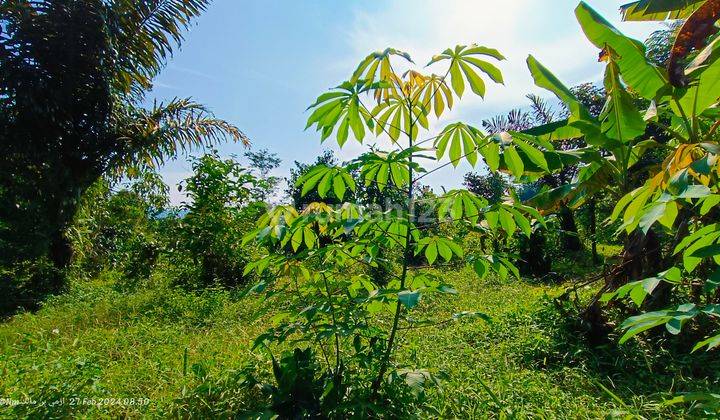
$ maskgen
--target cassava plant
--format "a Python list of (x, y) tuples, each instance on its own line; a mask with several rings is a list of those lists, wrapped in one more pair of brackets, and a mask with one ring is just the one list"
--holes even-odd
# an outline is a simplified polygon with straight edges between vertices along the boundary
[[(491, 61), (505, 59), (497, 50), (476, 45), (458, 46), (433, 57), (426, 67), (446, 66), (441, 74), (426, 74), (415, 68), (408, 54), (392, 48), (366, 56), (349, 80), (319, 97), (311, 106), (307, 127), (315, 127), (323, 141), (333, 136), (342, 148), (351, 137), (361, 143), (371, 135), (389, 150), (377, 145), (344, 165), (317, 164), (296, 181), (303, 195), (316, 192), (321, 199), (331, 196), (343, 203), (333, 208), (322, 202), (313, 202), (300, 210), (288, 205), (273, 207), (258, 223), (258, 230), (245, 239), (260, 241), (270, 252), (247, 267), (261, 274), (272, 273), (272, 282), (261, 282), (252, 289), (282, 293), (285, 309), (274, 317), (274, 326), (256, 340), (256, 347), (287, 341), (317, 346), (329, 378), (325, 395), (339, 401), (356, 401), (363, 395), (376, 402), (385, 385), (398, 383), (389, 379), (402, 379), (416, 388), (434, 377), (426, 370), (405, 370), (394, 357), (402, 331), (446, 321), (412, 314), (425, 294), (457, 294), (445, 278), (428, 269), (463, 258), (481, 277), (492, 271), (503, 277), (519, 274), (511, 256), (488, 249), (474, 255), (449, 238), (432, 234), (434, 226), (458, 223), (505, 242), (519, 231), (530, 236), (532, 219), (542, 220), (538, 212), (510, 198), (495, 204), (466, 190), (451, 190), (432, 203), (436, 217), (432, 222), (418, 223), (417, 208), (428, 203), (419, 203), (418, 182), (436, 171), (464, 160), (475, 166), (482, 160), (492, 171), (498, 171), (502, 160), (501, 149), (517, 164), (516, 144), (508, 144), (499, 136), (488, 136), (476, 128), (458, 121), (421, 140), (420, 133), (429, 131), (429, 118), (439, 118), (469, 91), (484, 98), (486, 86), (482, 74), (498, 84), (503, 82), (501, 72)], [(393, 208), (372, 212), (357, 203), (343, 202), (358, 186), (351, 174), (355, 171), (360, 173), (360, 182), (380, 189), (397, 188), (405, 198)], [(391, 254), (401, 256), (389, 282), (382, 282), (368, 274)], [(470, 312), (455, 314), (454, 319), (486, 316)], [(448, 160), (428, 171), (421, 163)], [(421, 255), (427, 264), (412, 264)], [(519, 143), (520, 148), (533, 149), (529, 144)]]

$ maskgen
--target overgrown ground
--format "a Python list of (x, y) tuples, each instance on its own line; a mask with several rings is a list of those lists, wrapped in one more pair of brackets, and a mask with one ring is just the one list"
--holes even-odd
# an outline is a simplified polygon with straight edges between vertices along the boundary
[[(60, 401), (64, 404), (2, 406), (2, 417), (33, 415), (39, 417), (75, 415), (90, 417), (163, 416), (205, 413), (240, 410), (253, 402), (253, 396), (237, 386), (237, 372), (249, 363), (267, 371), (270, 366), (268, 356), (261, 351), (251, 352), (252, 340), (265, 326), (270, 315), (256, 295), (237, 299), (227, 292), (217, 291), (195, 294), (167, 287), (161, 278), (132, 291), (120, 289), (110, 273), (92, 281), (74, 282), (69, 293), (52, 300), (38, 313), (19, 315), (0, 326), (0, 396), (17, 400), (32, 399), (38, 402)], [(470, 271), (451, 271), (446, 275), (460, 293), (456, 296), (426, 299), (421, 305), (441, 319), (459, 311), (481, 311), (492, 315), (492, 322), (464, 321), (439, 327), (406, 331), (398, 358), (410, 367), (432, 367), (434, 372), (447, 374), (447, 378), (427, 393), (428, 411), (423, 416), (470, 418), (500, 417), (505, 413), (519, 417), (570, 418), (594, 418), (612, 415), (636, 414), (652, 418), (684, 417), (684, 409), (663, 407), (662, 400), (679, 391), (720, 390), (720, 362), (714, 354), (689, 355), (689, 349), (645, 352), (645, 347), (654, 344), (637, 342), (618, 348), (612, 343), (592, 350), (582, 339), (582, 331), (564, 320), (551, 300), (562, 292), (563, 285), (540, 285), (521, 282), (479, 281)], [(114, 401), (100, 400), (106, 398), (148, 398), (148, 405), (113, 405)], [(93, 399), (103, 405), (84, 405)]]

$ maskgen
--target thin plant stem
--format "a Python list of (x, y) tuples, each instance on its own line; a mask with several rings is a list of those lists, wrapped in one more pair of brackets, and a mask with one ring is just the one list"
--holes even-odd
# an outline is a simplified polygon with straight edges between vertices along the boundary
[(455, 162), (460, 160), (472, 154), (477, 152), (481, 148), (489, 144), (490, 144), (490, 140), (482, 145), (477, 145), (474, 149), (460, 157), (458, 160), (454, 161), (452, 160), (440, 166), (422, 174), (422, 175), (413, 180), (414, 184), (415, 183), (424, 178), (454, 163)]
[(340, 341), (339, 334), (337, 330), (337, 322), (334, 305), (332, 301), (332, 295), (330, 291), (329, 285), (327, 281), (327, 277), (323, 272), (322, 276), (323, 280), (326, 290), (328, 298), (328, 303), (330, 310), (333, 323), (333, 327), (335, 339), (335, 358), (336, 356), (335, 365), (335, 375), (339, 375), (340, 362), (341, 358), (340, 351)]
[(694, 133), (692, 125), (689, 120), (685, 111), (679, 101), (675, 95), (673, 95), (673, 100), (678, 108), (681, 114), (681, 116), (688, 132), (689, 140), (692, 141), (695, 139), (695, 133)]
[[(329, 370), (331, 365), (324, 343), (319, 338), (317, 341), (327, 365)], [(294, 280), (295, 291), (298, 297), (301, 302), (305, 302), (304, 297), (300, 291), (299, 285), (296, 276)], [(316, 331), (314, 324), (310, 327), (315, 331)]]
[[(372, 385), (372, 397), (376, 398), (388, 368), (394, 347), (399, 325), (399, 321), (402, 311), (402, 302), (398, 299), (396, 306), (392, 324), (385, 352), (381, 360), (378, 375)], [(412, 235), (412, 229), (408, 228), (405, 237), (405, 245), (402, 270), (400, 282), (400, 290), (404, 290), (410, 262), (412, 255), (410, 248)], [(413, 189), (415, 182), (412, 181), (413, 177), (413, 166), (412, 168), (413, 155), (409, 155), (409, 175), (410, 183), (407, 196), (407, 211), (408, 217), (412, 217), (413, 209)], [(411, 117), (408, 138), (409, 148), (413, 148), (413, 136), (412, 138), (413, 124)], [(412, 104), (409, 98), (406, 98), (409, 110), (411, 110)]]

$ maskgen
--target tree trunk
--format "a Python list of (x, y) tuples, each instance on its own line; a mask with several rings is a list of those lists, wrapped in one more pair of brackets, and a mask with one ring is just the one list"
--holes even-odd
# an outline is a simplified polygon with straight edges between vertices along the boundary
[(71, 185), (71, 182), (66, 182), (64, 187), (60, 184), (58, 189), (54, 192), (53, 199), (47, 202), (47, 208), (46, 212), (47, 216), (46, 224), (48, 245), (47, 256), (57, 270), (63, 270), (69, 267), (72, 260), (73, 252), (72, 245), (66, 235), (67, 229), (71, 225), (79, 203), (81, 194), (89, 188), (84, 185)]
[(650, 229), (646, 235), (639, 230), (634, 230), (626, 239), (619, 269), (611, 275), (606, 278), (606, 283), (596, 295), (592, 302), (582, 313), (581, 317), (588, 330), (588, 337), (591, 343), (598, 345), (607, 340), (607, 334), (614, 329), (609, 326), (605, 315), (607, 307), (602, 305), (599, 299), (602, 294), (614, 291), (627, 283), (645, 278), (655, 274), (662, 268), (658, 267), (662, 263), (660, 243), (655, 233)]
[(659, 240), (654, 232), (650, 230), (645, 234), (638, 230), (636, 230), (627, 237), (622, 257), (623, 273), (617, 280), (617, 287), (621, 286), (629, 282), (635, 281), (657, 273), (661, 268), (662, 258)]
[(599, 258), (597, 251), (597, 240), (596, 236), (597, 230), (596, 225), (597, 221), (596, 210), (596, 202), (594, 198), (589, 201), (589, 207), (590, 225), (589, 227), (591, 239), (592, 253), (592, 261), (593, 265), (597, 265), (600, 263)]
[(560, 219), (561, 229), (561, 239), (563, 250), (574, 252), (582, 250), (582, 245), (579, 238), (576, 223), (572, 211), (567, 206), (563, 205), (560, 209), (558, 215)]
[(520, 256), (523, 263), (519, 267), (522, 274), (538, 278), (544, 277), (550, 273), (551, 269), (551, 259), (545, 254), (546, 239), (544, 234), (540, 229), (532, 232), (529, 238), (522, 236), (519, 241), (520, 243)]
[(67, 268), (71, 262), (73, 254), (72, 246), (70, 242), (63, 231), (55, 231), (50, 238), (48, 256), (55, 268), (61, 270)]
[[(678, 257), (672, 254), (675, 248), (689, 233), (689, 223), (692, 213), (686, 209), (682, 208), (677, 219), (679, 221), (675, 235), (668, 249), (668, 253), (662, 261), (662, 267), (658, 267), (657, 271), (663, 270), (674, 266)], [(673, 287), (672, 283), (660, 282), (653, 292), (648, 298), (645, 303), (645, 309), (650, 311), (664, 308), (670, 303), (671, 293)]]

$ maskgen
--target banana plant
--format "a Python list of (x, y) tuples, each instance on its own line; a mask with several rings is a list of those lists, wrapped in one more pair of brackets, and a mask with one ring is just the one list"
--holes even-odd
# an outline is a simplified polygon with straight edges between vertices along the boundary
[[(604, 82), (607, 99), (605, 106), (598, 118), (594, 118), (570, 90), (533, 56), (528, 57), (527, 63), (536, 85), (550, 91), (560, 99), (569, 111), (568, 120), (532, 129), (530, 133), (547, 139), (558, 140), (582, 137), (589, 147), (578, 150), (583, 152), (582, 166), (574, 183), (544, 193), (533, 200), (534, 205), (546, 207), (563, 200), (573, 207), (578, 207), (599, 191), (604, 190), (619, 199), (632, 189), (634, 178), (644, 175), (636, 173), (636, 166), (646, 152), (661, 145), (657, 142), (644, 136), (650, 118), (636, 107), (637, 101), (629, 89), (643, 98), (654, 99), (668, 83), (661, 69), (647, 61), (642, 44), (623, 35), (585, 3), (581, 3), (576, 10), (576, 16), (587, 38), (600, 49), (600, 60), (606, 63)], [(550, 171), (560, 169), (554, 166)]]
[[(565, 125), (558, 127), (550, 126), (537, 128), (532, 131), (557, 139), (565, 137), (581, 136), (599, 151), (608, 151), (611, 155), (597, 160), (598, 155), (586, 154), (585, 166), (580, 172), (576, 183), (545, 194), (537, 199), (537, 204), (551, 202), (558, 197), (571, 200), (575, 205), (581, 204), (585, 198), (600, 188), (608, 188), (626, 206), (641, 207), (655, 194), (659, 194), (675, 180), (683, 181), (677, 176), (687, 170), (695, 160), (710, 156), (707, 143), (716, 137), (718, 112), (717, 103), (720, 96), (720, 64), (716, 60), (720, 43), (717, 37), (683, 70), (689, 81), (689, 86), (680, 88), (673, 86), (663, 70), (646, 60), (640, 43), (623, 36), (585, 3), (581, 3), (575, 12), (586, 35), (601, 51), (601, 59), (607, 62), (604, 82), (608, 100), (599, 120), (592, 119), (579, 103), (558, 80), (531, 56), (527, 61), (537, 85), (550, 90), (562, 100), (571, 112)], [(642, 189), (633, 189), (633, 168), (648, 149), (660, 147), (669, 151), (667, 159), (657, 168), (651, 168), (656, 174)], [(663, 129), (671, 140), (664, 145), (643, 137), (647, 124), (653, 124)], [(623, 227), (630, 232), (640, 225), (642, 214), (631, 213), (625, 218)], [(627, 90), (629, 89), (651, 103), (648, 109), (640, 113)], [(646, 222), (640, 227), (646, 231), (650, 228)]]
[(622, 5), (621, 9), (623, 20), (628, 21), (661, 21), (670, 19), (674, 20), (679, 19), (685, 19), (695, 12), (707, 0), (641, 0)]
[[(717, 223), (717, 207), (720, 203), (719, 174), (720, 136), (717, 131), (720, 121), (720, 63), (718, 59), (719, 37), (697, 28), (698, 22), (716, 22), (720, 8), (715, 0), (674, 2), (643, 0), (623, 7), (627, 20), (664, 19), (670, 17), (688, 18), (672, 48), (676, 56), (667, 69), (659, 68), (648, 61), (641, 43), (624, 36), (583, 2), (576, 8), (576, 15), (587, 37), (601, 52), (600, 58), (607, 63), (604, 81), (608, 97), (606, 106), (598, 119), (588, 118), (588, 114), (564, 86), (531, 56), (528, 63), (537, 85), (552, 91), (567, 106), (570, 116), (563, 124), (536, 128), (532, 133), (544, 137), (582, 136), (600, 155), (585, 154), (576, 182), (536, 198), (536, 204), (546, 205), (556, 200), (569, 200), (576, 204), (600, 189), (612, 192), (619, 201), (608, 221), (621, 220), (621, 230), (629, 234), (648, 234), (653, 227), (663, 228), (674, 235), (670, 256), (652, 262), (660, 273), (625, 284), (615, 282), (602, 288), (600, 301), (605, 302), (615, 299), (628, 299), (638, 306), (662, 303), (657, 297), (662, 290), (689, 289), (702, 285), (702, 293), (692, 301), (675, 307), (643, 313), (628, 319), (620, 326), (625, 332), (623, 342), (649, 329), (664, 326), (671, 334), (679, 334), (689, 321), (707, 317), (712, 322), (720, 317), (718, 287), (720, 283), (720, 227)], [(640, 167), (638, 161), (649, 148), (658, 148), (665, 157), (660, 163), (651, 167)], [(643, 136), (646, 127), (651, 124), (663, 131), (669, 139), (661, 145)], [(693, 351), (720, 346), (720, 336), (711, 334), (706, 339), (696, 344)], [(646, 100), (650, 105), (644, 110), (638, 110), (630, 93)], [(689, 38), (697, 41), (692, 49), (687, 43)]]
[(686, 87), (690, 84), (683, 71), (685, 67), (683, 62), (695, 49), (702, 48), (706, 43), (708, 39), (717, 34), (716, 22), (720, 19), (720, 0), (642, 0), (627, 4), (621, 7), (624, 20), (637, 21), (660, 21), (670, 19), (681, 19), (685, 20), (680, 28), (671, 49), (668, 64), (668, 72), (671, 83), (677, 87)]
[[(657, 141), (644, 137), (647, 123), (635, 105), (634, 100), (621, 81), (616, 53), (607, 47), (604, 58), (607, 62), (604, 84), (607, 95), (607, 102), (598, 119), (594, 118), (566, 87), (559, 82), (552, 73), (532, 56), (528, 57), (528, 65), (537, 85), (545, 88), (556, 94), (571, 112), (570, 117), (560, 125), (552, 124), (534, 128), (528, 132), (553, 140), (561, 140), (583, 137), (589, 146), (584, 148), (565, 152), (579, 157), (580, 168), (575, 180), (571, 183), (554, 189), (542, 192), (531, 200), (532, 204), (547, 210), (562, 202), (573, 208), (579, 207), (599, 191), (605, 191), (618, 199), (630, 191), (635, 177), (644, 175), (636, 172), (636, 167), (645, 153), (650, 149), (661, 146)], [(573, 160), (559, 162), (548, 168), (551, 172), (560, 170)]]
[[(608, 279), (595, 298), (592, 306), (618, 298), (630, 298), (640, 306), (660, 290), (657, 286), (686, 287), (699, 281), (691, 275), (701, 260), (710, 267), (720, 262), (719, 231), (716, 224), (707, 225), (720, 201), (717, 179), (720, 148), (718, 141), (720, 82), (719, 39), (712, 35), (703, 49), (686, 54), (690, 62), (682, 68), (682, 84), (673, 74), (674, 68), (662, 69), (648, 60), (642, 43), (625, 36), (585, 3), (580, 3), (574, 12), (588, 40), (598, 48), (601, 61), (606, 64), (604, 79), (607, 101), (599, 117), (593, 117), (568, 88), (533, 56), (528, 57), (527, 63), (536, 85), (553, 93), (568, 109), (566, 120), (534, 128), (523, 133), (502, 133), (501, 168), (521, 180), (560, 170), (568, 164), (577, 164), (580, 168), (574, 182), (541, 193), (527, 203), (548, 211), (560, 203), (578, 207), (601, 190), (615, 197), (618, 203), (609, 221), (620, 220), (620, 231), (628, 234), (628, 238), (646, 238), (654, 225), (676, 235), (674, 254), (664, 258), (652, 253), (649, 245), (637, 253), (628, 252), (638, 244), (628, 241), (622, 262), (616, 275), (622, 277)], [(678, 333), (685, 323), (699, 317), (717, 317), (717, 274), (711, 268), (701, 281), (705, 285), (706, 297), (691, 305), (629, 319), (623, 326), (627, 333), (623, 341), (655, 326), (666, 325), (672, 333)], [(664, 266), (665, 272), (645, 280), (627, 269), (630, 262), (645, 259), (645, 267), (670, 264), (682, 257), (683, 267)], [(570, 151), (554, 152), (545, 142), (583, 137), (588, 147)], [(688, 4), (690, 17), (708, 10), (708, 1)], [(658, 164), (642, 160), (643, 156), (651, 149), (667, 157)], [(660, 2), (640, 1), (626, 11), (649, 10)], [(647, 135), (649, 125), (661, 131), (666, 139), (661, 142)], [(696, 348), (717, 346), (719, 338), (713, 335)], [(520, 141), (536, 149), (532, 155), (528, 150), (508, 147)], [(541, 156), (545, 158), (546, 166), (538, 165)], [(639, 103), (649, 104), (646, 109), (639, 109)]]
[[(470, 253), (453, 239), (429, 233), (428, 226), (459, 224), (506, 241), (518, 233), (529, 235), (533, 220), (543, 220), (538, 212), (512, 199), (493, 205), (466, 190), (449, 191), (435, 202), (437, 217), (433, 222), (420, 224), (416, 215), (418, 183), (438, 169), (465, 161), (474, 166), (483, 162), (493, 170), (508, 169), (519, 175), (527, 169), (547, 170), (546, 156), (529, 143), (547, 145), (549, 158), (558, 160), (548, 143), (529, 137), (507, 145), (503, 138), (490, 136), (466, 123), (452, 123), (421, 140), (420, 133), (429, 131), (429, 120), (443, 115), (470, 93), (483, 97), (488, 82), (503, 83), (502, 73), (495, 63), (505, 58), (497, 50), (472, 44), (452, 47), (431, 58), (426, 67), (445, 67), (437, 74), (414, 68), (403, 73), (395, 71), (400, 65), (414, 65), (408, 54), (393, 48), (369, 54), (358, 66), (348, 81), (319, 96), (309, 108), (308, 128), (315, 128), (322, 141), (334, 137), (342, 148), (351, 137), (362, 144), (369, 134), (389, 145), (389, 151), (373, 146), (356, 158), (339, 166), (318, 165), (297, 181), (304, 195), (316, 189), (321, 199), (331, 191), (341, 200), (357, 187), (350, 174), (355, 172), (366, 186), (375, 184), (381, 191), (389, 185), (404, 192), (405, 200), (394, 208), (378, 214), (349, 202), (336, 209), (317, 202), (304, 209), (277, 207), (259, 221), (258, 230), (247, 238), (266, 244), (269, 254), (248, 267), (262, 275), (271, 272), (275, 281), (254, 286), (256, 290), (285, 291), (291, 300), (288, 311), (272, 329), (258, 338), (257, 345), (284, 341), (300, 333), (301, 340), (317, 345), (327, 357), (326, 364), (333, 376), (343, 375), (349, 362), (372, 368), (371, 394), (376, 398), (388, 376), (401, 331), (434, 322), (409, 316), (428, 293), (457, 293), (442, 277), (413, 263), (421, 255), (430, 268), (464, 260), (482, 277), (493, 271), (500, 276), (519, 275), (513, 256), (500, 253)], [(398, 255), (397, 267), (387, 285), (358, 268), (372, 268), (390, 259), (388, 253)], [(525, 166), (519, 155), (524, 150), (534, 163)], [(517, 153), (504, 160), (502, 152), (517, 148)], [(464, 312), (453, 318), (486, 316)], [(421, 163), (439, 161), (430, 171)], [(381, 323), (381, 313), (389, 314), (389, 324)], [(345, 357), (349, 348), (354, 350), (353, 357)]]

